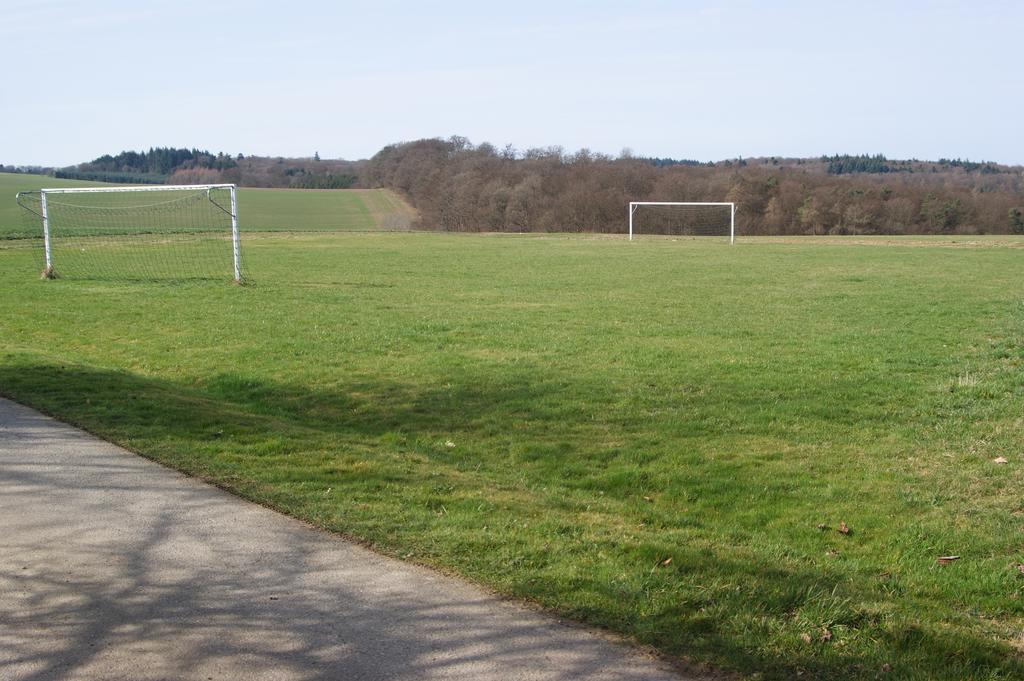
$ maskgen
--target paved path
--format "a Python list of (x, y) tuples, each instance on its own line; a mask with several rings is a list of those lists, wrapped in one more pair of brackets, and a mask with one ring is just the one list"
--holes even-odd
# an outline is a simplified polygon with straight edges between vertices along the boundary
[(680, 679), (662, 664), (603, 637), (494, 598), (469, 584), (379, 555), (170, 470), (19, 405), (0, 399), (0, 680), (21, 681), (52, 679), (239, 679), (297, 680), (302, 679), (502, 679)]

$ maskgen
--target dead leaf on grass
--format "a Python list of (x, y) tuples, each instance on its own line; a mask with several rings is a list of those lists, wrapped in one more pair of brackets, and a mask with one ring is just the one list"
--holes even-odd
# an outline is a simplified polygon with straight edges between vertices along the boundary
[(940, 565), (948, 565), (955, 561), (960, 559), (960, 555), (951, 555), (947, 556), (942, 556), (937, 559)]
[(1007, 464), (1008, 460), (1004, 457), (1001, 456), (994, 459), (993, 458), (993, 462), (997, 464)]
[(838, 530), (841, 534), (847, 535), (851, 534), (852, 530), (846, 523), (845, 521), (841, 521)]

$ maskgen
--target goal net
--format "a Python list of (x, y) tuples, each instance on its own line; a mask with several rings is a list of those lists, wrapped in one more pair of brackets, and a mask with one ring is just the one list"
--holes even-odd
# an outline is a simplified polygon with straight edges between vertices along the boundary
[(46, 189), (19, 193), (17, 198), (27, 225), (40, 242), (38, 249), (43, 276), (49, 278), (132, 280), (181, 280), (198, 279), (243, 281), (238, 230), (236, 189), (234, 185), (194, 185), (174, 186), (154, 185), (150, 186)]
[(629, 239), (633, 239), (635, 235), (645, 234), (702, 237), (718, 237), (723, 238), (731, 243), (735, 243), (735, 203), (659, 202), (630, 202), (629, 207)]

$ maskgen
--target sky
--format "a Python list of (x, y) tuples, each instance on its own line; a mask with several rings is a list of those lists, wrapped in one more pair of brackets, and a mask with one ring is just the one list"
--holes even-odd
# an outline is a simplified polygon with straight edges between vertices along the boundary
[(66, 166), (127, 149), (172, 146), (257, 155), (365, 159), (387, 144), (427, 137), (461, 136), (520, 149), (558, 145), (566, 149), (704, 160), (765, 156), (815, 156), (838, 153), (882, 153), (891, 158), (958, 158), (1024, 164), (1024, 54), (1020, 50), (1024, 2), (837, 2), (571, 1), (469, 2), (137, 1), (1, 0), (0, 42), (7, 57), (8, 86), (0, 90), (0, 164)]

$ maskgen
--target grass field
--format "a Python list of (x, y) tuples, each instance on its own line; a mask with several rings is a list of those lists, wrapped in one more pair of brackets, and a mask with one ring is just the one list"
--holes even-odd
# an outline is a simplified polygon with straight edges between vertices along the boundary
[[(333, 231), (398, 230), (407, 229), (414, 216), (413, 210), (392, 191), (380, 189), (334, 190), (308, 190), (239, 188), (239, 218), (244, 230), (268, 231), (277, 230), (300, 231)], [(63, 180), (37, 175), (0, 173), (0, 239), (25, 233), (26, 229), (20, 209), (13, 199), (18, 191), (46, 188), (86, 186), (109, 186), (102, 183)]]
[(401, 230), (408, 228), (414, 216), (412, 209), (390, 190), (379, 189), (330, 190), (262, 189), (240, 188), (239, 193), (239, 219), (246, 230), (331, 231)]
[(383, 552), (457, 572), (499, 591), (634, 637), (666, 653), (770, 678), (1010, 679), (1024, 677), (1024, 532), (1024, 350), (1023, 239), (740, 242), (736, 247), (690, 240), (383, 234), (266, 234), (245, 243), (247, 262), (260, 274), (255, 286), (38, 280), (27, 251), (0, 245), (0, 392), (252, 499), (365, 542)]

